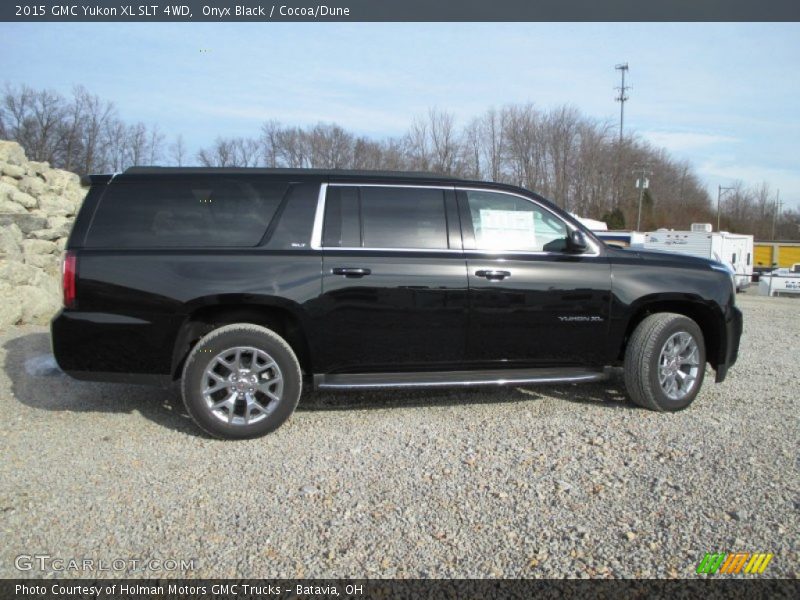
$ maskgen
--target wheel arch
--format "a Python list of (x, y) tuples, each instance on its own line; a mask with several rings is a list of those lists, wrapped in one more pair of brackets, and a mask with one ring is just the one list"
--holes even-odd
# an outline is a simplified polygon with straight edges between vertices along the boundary
[(259, 298), (245, 297), (241, 295), (233, 295), (195, 300), (187, 306), (187, 314), (178, 332), (173, 352), (171, 371), (173, 381), (179, 378), (185, 361), (190, 351), (201, 338), (218, 327), (235, 323), (250, 323), (268, 328), (283, 338), (293, 350), (299, 361), (302, 371), (308, 374), (313, 372), (311, 356), (302, 311), (298, 304), (279, 298), (263, 297)]
[(706, 360), (715, 370), (725, 358), (720, 356), (725, 344), (725, 325), (724, 317), (720, 309), (699, 298), (687, 297), (682, 295), (674, 297), (659, 297), (644, 299), (631, 308), (631, 316), (627, 324), (622, 346), (619, 352), (619, 359), (623, 358), (631, 336), (640, 323), (648, 316), (652, 314), (668, 312), (683, 315), (693, 320), (700, 328), (703, 335), (706, 352)]

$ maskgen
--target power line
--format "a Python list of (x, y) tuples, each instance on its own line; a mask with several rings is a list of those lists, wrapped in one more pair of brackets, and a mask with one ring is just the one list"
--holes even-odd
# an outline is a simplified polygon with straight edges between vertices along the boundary
[(619, 90), (619, 94), (614, 100), (620, 102), (620, 117), (619, 140), (621, 145), (623, 138), (624, 116), (624, 104), (629, 98), (626, 93), (631, 87), (625, 85), (626, 72), (630, 69), (627, 62), (626, 63), (616, 64), (615, 69), (621, 71), (621, 85), (615, 89)]

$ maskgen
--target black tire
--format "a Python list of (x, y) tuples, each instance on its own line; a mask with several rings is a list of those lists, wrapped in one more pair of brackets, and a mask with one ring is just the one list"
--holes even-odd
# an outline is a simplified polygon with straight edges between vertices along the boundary
[[(672, 313), (658, 313), (646, 317), (638, 326), (630, 338), (625, 352), (624, 371), (625, 386), (633, 402), (642, 407), (661, 412), (681, 411), (690, 405), (700, 390), (704, 379), (706, 357), (704, 339), (700, 328), (695, 321), (683, 315)], [(662, 350), (669, 339), (679, 332), (690, 333), (696, 344), (699, 364), (694, 381), (694, 387), (683, 397), (676, 399), (668, 397), (659, 380), (659, 363)]]
[[(265, 327), (244, 323), (221, 326), (203, 337), (189, 353), (183, 369), (181, 387), (183, 401), (188, 413), (199, 427), (212, 436), (227, 439), (245, 439), (259, 437), (275, 430), (291, 416), (297, 405), (302, 389), (302, 375), (299, 363), (291, 347), (278, 335)], [(226, 407), (213, 411), (204, 397), (203, 388), (211, 378), (206, 375), (206, 370), (217, 356), (229, 349), (239, 347), (253, 348), (264, 353), (277, 365), (281, 377), (282, 391), (278, 400), (272, 401), (260, 395), (262, 405), (269, 405), (269, 412), (259, 409), (254, 418), (243, 400), (234, 400), (236, 407), (232, 418), (242, 420), (246, 410), (248, 419), (259, 419), (255, 422), (235, 423), (225, 422), (219, 414), (225, 411), (229, 416), (232, 412)], [(223, 396), (230, 388), (218, 390)], [(257, 379), (263, 375), (253, 375)], [(243, 416), (237, 416), (237, 410)]]

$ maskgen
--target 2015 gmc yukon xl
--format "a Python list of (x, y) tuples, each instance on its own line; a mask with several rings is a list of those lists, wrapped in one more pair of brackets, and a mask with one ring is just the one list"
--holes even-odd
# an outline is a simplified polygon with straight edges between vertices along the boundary
[(682, 410), (696, 398), (709, 362), (720, 382), (736, 359), (742, 324), (730, 275), (721, 264), (692, 257), (607, 247), (567, 213), (533, 192), (513, 186), (420, 174), (270, 169), (180, 169), (151, 167), (83, 178), (90, 190), (75, 221), (64, 260), (64, 308), (52, 321), (52, 343), (57, 363), (76, 379), (165, 383), (180, 380), (186, 410), (203, 430), (218, 437), (249, 438), (273, 431), (293, 413), (301, 394), (304, 373), (316, 388), (333, 389), (576, 382), (602, 380), (609, 366), (623, 366), (628, 393), (636, 404), (659, 411)]

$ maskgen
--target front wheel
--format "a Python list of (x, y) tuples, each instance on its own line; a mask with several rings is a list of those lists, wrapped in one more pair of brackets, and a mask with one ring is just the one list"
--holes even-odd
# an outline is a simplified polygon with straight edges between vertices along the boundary
[(658, 313), (649, 316), (640, 323), (629, 340), (625, 355), (625, 384), (631, 399), (640, 406), (661, 412), (682, 410), (690, 405), (700, 390), (704, 378), (706, 355), (703, 335), (698, 325), (686, 316), (673, 313)]
[(279, 336), (269, 329), (251, 324), (242, 323), (223, 326), (209, 333), (196, 344), (187, 358), (182, 375), (182, 396), (187, 411), (200, 428), (217, 438), (242, 439), (258, 437), (275, 430), (291, 416), (298, 402), (302, 387), (302, 376), (298, 360), (290, 346)]

